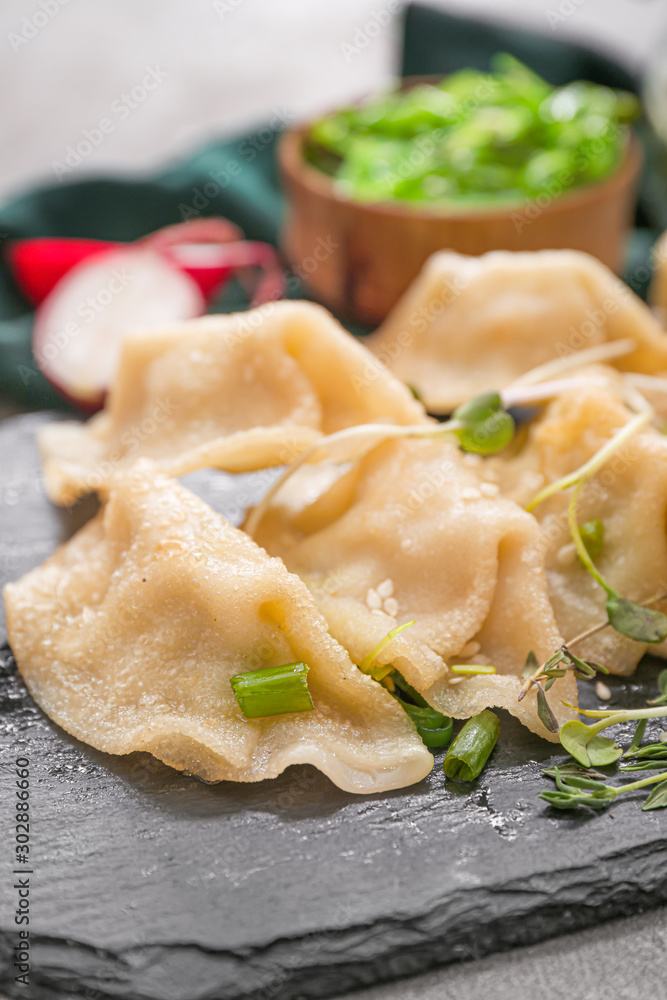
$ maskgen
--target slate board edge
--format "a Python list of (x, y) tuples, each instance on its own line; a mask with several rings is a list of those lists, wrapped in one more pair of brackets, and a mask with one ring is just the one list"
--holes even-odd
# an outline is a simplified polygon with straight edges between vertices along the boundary
[[(601, 857), (582, 870), (580, 883), (563, 883), (562, 871), (545, 872), (537, 889), (534, 875), (525, 883), (498, 884), (493, 890), (468, 888), (419, 918), (394, 919), (302, 937), (277, 940), (264, 948), (239, 951), (219, 951), (188, 945), (178, 947), (151, 945), (120, 953), (107, 952), (79, 942), (35, 935), (31, 946), (42, 955), (38, 966), (33, 968), (30, 992), (13, 984), (11, 965), (15, 934), (0, 932), (0, 958), (4, 967), (0, 983), (12, 998), (28, 997), (32, 1000), (66, 1000), (83, 997), (89, 1000), (242, 1000), (290, 1000), (326, 998), (352, 990), (424, 972), (436, 967), (533, 944), (615, 918), (635, 914), (667, 902), (667, 875), (656, 882), (655, 872), (667, 870), (667, 840), (611, 856)], [(626, 870), (623, 883), (611, 886), (603, 873), (612, 858)], [(242, 988), (245, 967), (264, 983), (248, 992)], [(153, 970), (159, 970), (153, 989), (135, 986), (138, 971), (149, 987)], [(202, 963), (206, 963), (208, 985), (201, 989), (196, 986)], [(480, 922), (480, 916), (491, 903), (494, 919)], [(540, 894), (545, 900), (535, 908), (534, 894)], [(165, 976), (171, 985), (168, 996), (163, 993)]]
[[(269, 939), (265, 946), (226, 950), (184, 945), (149, 945), (128, 950), (101, 950), (73, 938), (33, 935), (32, 983), (28, 990), (13, 983), (12, 948), (16, 936), (7, 928), (0, 930), (0, 996), (27, 997), (31, 1000), (108, 1000), (120, 997), (132, 1000), (286, 1000), (325, 997), (428, 970), (436, 966), (535, 943), (667, 902), (667, 881), (655, 875), (666, 866), (667, 840), (658, 836), (651, 843), (597, 857), (576, 866), (577, 878), (573, 881), (571, 868), (532, 871), (524, 879), (504, 880), (500, 871), (495, 882), (483, 889), (472, 886), (453, 894), (439, 905), (420, 914), (405, 913), (396, 918), (321, 930), (317, 934)], [(17, 419), (12, 430), (34, 432), (35, 415)], [(610, 868), (623, 875), (610, 880)], [(409, 909), (409, 883), (405, 909)]]

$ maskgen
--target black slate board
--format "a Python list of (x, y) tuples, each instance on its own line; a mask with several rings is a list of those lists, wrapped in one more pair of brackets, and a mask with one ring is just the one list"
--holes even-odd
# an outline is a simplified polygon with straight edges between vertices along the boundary
[[(311, 767), (293, 767), (277, 779), (256, 785), (208, 785), (176, 773), (145, 754), (111, 758), (80, 744), (49, 721), (29, 697), (6, 647), (0, 654), (0, 842), (2, 849), (0, 908), (0, 990), (10, 997), (163, 1000), (323, 997), (445, 963), (539, 940), (667, 901), (667, 814), (643, 813), (633, 795), (602, 814), (556, 814), (536, 798), (546, 782), (539, 769), (553, 758), (554, 747), (529, 734), (503, 713), (501, 740), (484, 775), (471, 786), (446, 785), (439, 765), (421, 785), (386, 795), (358, 797), (340, 791)], [(33, 439), (35, 428), (49, 416), (32, 415), (7, 421), (0, 429), (0, 574), (10, 580), (38, 563), (92, 513), (94, 502), (81, 503), (71, 512), (55, 511), (44, 496)], [(16, 891), (12, 889), (14, 762), (18, 755), (29, 757), (31, 774), (31, 986), (15, 985), (12, 961)], [(253, 490), (253, 478), (204, 473), (186, 479), (189, 485), (236, 521), (235, 495)], [(642, 702), (655, 679), (656, 663), (646, 660), (632, 681), (612, 681), (614, 701)]]

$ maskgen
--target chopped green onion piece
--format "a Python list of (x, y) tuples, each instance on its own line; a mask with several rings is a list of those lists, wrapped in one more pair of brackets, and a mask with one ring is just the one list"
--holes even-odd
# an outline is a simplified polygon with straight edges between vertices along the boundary
[(415, 724), (418, 733), (425, 745), (430, 748), (442, 747), (450, 742), (453, 729), (453, 720), (428, 706), (424, 707), (411, 704), (395, 694), (396, 699)]
[(398, 671), (394, 670), (391, 676), (394, 685), (393, 696), (412, 720), (416, 727), (419, 735), (427, 747), (434, 748), (444, 746), (450, 742), (453, 728), (453, 720), (429, 706), (425, 699), (408, 683)]
[(405, 679), (397, 670), (392, 676), (395, 684), (404, 697), (405, 695), (408, 701), (418, 706), (425, 708), (429, 707), (425, 699)]
[(443, 762), (443, 771), (447, 777), (454, 780), (471, 781), (478, 777), (485, 765), (497, 741), (500, 730), (500, 724), (496, 714), (486, 709), (466, 722), (450, 746)]
[(279, 666), (262, 668), (233, 676), (230, 681), (237, 701), (246, 718), (266, 717), (295, 712), (311, 711), (314, 707), (307, 683), (307, 675), (309, 668), (303, 661)]
[(491, 665), (461, 664), (455, 664), (450, 666), (450, 671), (456, 674), (470, 676), (479, 675), (490, 675), (495, 674), (495, 667)]

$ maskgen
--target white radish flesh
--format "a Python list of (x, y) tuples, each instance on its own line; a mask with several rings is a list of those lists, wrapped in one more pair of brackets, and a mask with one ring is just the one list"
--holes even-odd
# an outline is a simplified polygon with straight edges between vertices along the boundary
[(96, 255), (72, 268), (58, 283), (36, 312), (33, 334), (33, 352), (38, 366), (45, 376), (71, 401), (89, 411), (99, 408), (115, 374), (122, 337), (130, 330), (192, 318), (204, 314), (206, 307), (205, 300), (195, 281), (180, 270), (161, 253), (148, 247), (129, 247)]

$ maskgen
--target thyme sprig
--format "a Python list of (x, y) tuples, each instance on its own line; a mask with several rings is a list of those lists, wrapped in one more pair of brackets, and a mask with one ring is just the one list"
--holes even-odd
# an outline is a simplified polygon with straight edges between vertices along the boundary
[(617, 787), (583, 775), (576, 775), (571, 769), (566, 777), (562, 777), (560, 768), (556, 767), (542, 772), (556, 781), (556, 789), (541, 792), (539, 797), (558, 809), (573, 809), (583, 805), (592, 808), (605, 808), (619, 796), (653, 784), (658, 784), (658, 788), (654, 789), (643, 804), (643, 811), (667, 806), (667, 785), (662, 784), (667, 780), (667, 771)]
[[(607, 618), (579, 634), (566, 642), (542, 664), (538, 663), (534, 653), (530, 653), (523, 670), (524, 682), (518, 696), (520, 702), (532, 687), (545, 679), (545, 668), (552, 668), (555, 665), (550, 662), (561, 650), (566, 651), (572, 659), (572, 647), (583, 642), (612, 625), (611, 621)], [(580, 670), (576, 675), (579, 679), (591, 679), (597, 671), (608, 674), (608, 669), (602, 665), (593, 661), (583, 661), (576, 656), (573, 663), (571, 658), (569, 668)], [(642, 607), (648, 610), (652, 605), (661, 603), (667, 600), (667, 592), (662, 592), (647, 601)], [(664, 685), (664, 701), (656, 699), (652, 704), (667, 704), (667, 671), (666, 669)], [(593, 670), (593, 675), (585, 676), (586, 672), (574, 666), (583, 663), (589, 668)], [(530, 667), (534, 667), (533, 672), (530, 672)], [(551, 676), (556, 672), (551, 669)], [(561, 674), (556, 673), (554, 679)]]
[[(553, 732), (558, 732), (558, 725), (546, 701), (545, 692), (549, 690), (558, 678), (565, 676), (570, 669), (578, 679), (589, 680), (595, 677), (597, 672), (608, 674), (608, 669), (599, 663), (584, 660), (573, 653), (570, 647), (578, 641), (582, 641), (581, 637), (575, 637), (575, 639), (559, 647), (543, 664), (539, 663), (533, 651), (529, 653), (523, 669), (524, 683), (519, 693), (518, 700), (521, 701), (533, 686), (537, 686), (538, 714), (548, 729)], [(551, 724), (547, 724), (540, 710), (546, 703), (546, 716), (550, 718)]]
[(667, 704), (667, 670), (662, 670), (658, 676), (657, 682), (659, 693), (658, 697), (649, 701), (649, 705), (658, 706)]

